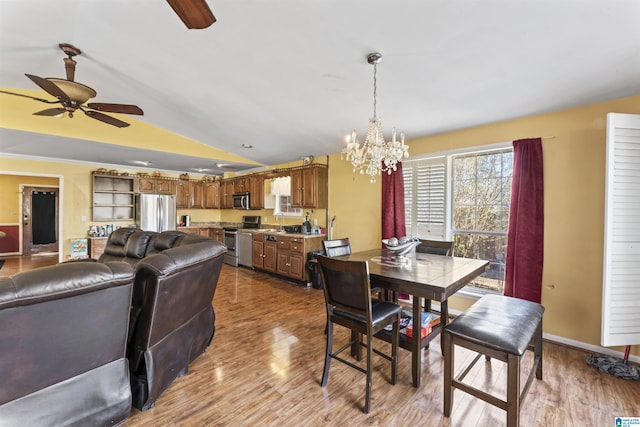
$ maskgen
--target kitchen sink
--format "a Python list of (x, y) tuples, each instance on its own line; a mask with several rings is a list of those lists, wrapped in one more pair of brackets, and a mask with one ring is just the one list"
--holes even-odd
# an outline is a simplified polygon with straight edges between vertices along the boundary
[(276, 229), (263, 229), (260, 231), (267, 233), (285, 233), (285, 231), (284, 230)]

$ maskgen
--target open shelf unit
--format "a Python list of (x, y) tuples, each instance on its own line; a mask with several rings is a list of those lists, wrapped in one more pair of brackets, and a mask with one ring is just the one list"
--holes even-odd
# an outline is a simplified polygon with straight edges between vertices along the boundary
[(135, 195), (137, 191), (137, 177), (93, 173), (93, 221), (122, 221), (135, 219)]

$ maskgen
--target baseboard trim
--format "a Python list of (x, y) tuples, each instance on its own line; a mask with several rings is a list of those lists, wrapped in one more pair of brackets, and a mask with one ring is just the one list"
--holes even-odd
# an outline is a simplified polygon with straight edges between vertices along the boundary
[[(543, 333), (543, 339), (552, 342), (564, 345), (588, 352), (607, 355), (620, 358), (621, 359), (624, 357), (624, 353), (607, 348), (582, 342), (551, 334)], [(630, 355), (629, 357), (629, 361), (640, 364), (640, 356)]]

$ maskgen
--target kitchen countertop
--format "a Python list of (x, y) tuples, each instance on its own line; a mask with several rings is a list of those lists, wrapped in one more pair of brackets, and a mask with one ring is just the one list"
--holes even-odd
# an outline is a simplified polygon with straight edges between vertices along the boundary
[(188, 228), (192, 229), (207, 228), (213, 228), (236, 227), (240, 231), (249, 231), (253, 233), (261, 233), (279, 236), (310, 238), (326, 237), (326, 234), (297, 233), (289, 232), (282, 232), (277, 228), (246, 229), (242, 229), (242, 224), (234, 223), (212, 223), (199, 222), (195, 223), (193, 222), (188, 226), (178, 226), (178, 228)]

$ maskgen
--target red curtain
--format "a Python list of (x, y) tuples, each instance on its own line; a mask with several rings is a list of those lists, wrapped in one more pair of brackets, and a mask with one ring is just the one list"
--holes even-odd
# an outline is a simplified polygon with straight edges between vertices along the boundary
[(402, 163), (397, 163), (397, 170), (390, 174), (382, 171), (382, 238), (385, 239), (392, 237), (401, 237), (406, 236), (404, 196), (404, 189), (402, 169)]
[(543, 163), (541, 138), (513, 140), (514, 155), (511, 199), (507, 246), (505, 282), (504, 294), (535, 302), (541, 303), (541, 291), (543, 259), (544, 210), (543, 199)]

